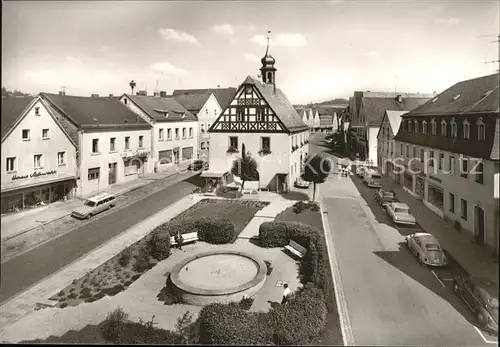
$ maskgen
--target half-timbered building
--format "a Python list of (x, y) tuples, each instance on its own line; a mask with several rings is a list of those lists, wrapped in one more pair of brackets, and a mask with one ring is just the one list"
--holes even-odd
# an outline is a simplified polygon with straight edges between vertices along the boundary
[(239, 87), (234, 98), (230, 104), (222, 113), (209, 130), (211, 141), (211, 154), (209, 160), (210, 170), (201, 174), (223, 184), (231, 179), (230, 171), (234, 160), (241, 155), (243, 145), (248, 153), (257, 161), (258, 165), (260, 189), (267, 189), (273, 191), (280, 191), (287, 190), (300, 175), (304, 161), (309, 150), (309, 128), (302, 120), (296, 110), (283, 93), (275, 84), (275, 74), (274, 59), (267, 50), (262, 60), (261, 74), (262, 82), (249, 76), (244, 81)]

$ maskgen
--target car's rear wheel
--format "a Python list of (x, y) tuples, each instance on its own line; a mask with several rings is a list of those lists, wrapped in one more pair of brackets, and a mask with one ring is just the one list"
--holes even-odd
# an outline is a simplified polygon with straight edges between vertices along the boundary
[(459, 290), (459, 287), (457, 283), (454, 283), (453, 287), (453, 291), (458, 294)]
[(418, 261), (420, 265), (424, 266), (425, 265), (421, 256), (419, 254), (418, 259)]
[(91, 218), (93, 215), (94, 214), (90, 213), (87, 215), (87, 219)]
[(477, 313), (477, 318), (480, 323), (484, 325), (485, 324), (485, 320), (484, 315), (480, 312)]

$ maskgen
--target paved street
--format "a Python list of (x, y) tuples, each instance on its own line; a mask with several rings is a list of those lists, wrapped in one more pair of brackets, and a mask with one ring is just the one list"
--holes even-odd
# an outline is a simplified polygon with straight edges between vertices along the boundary
[(0, 295), (0, 303), (21, 292), (37, 282), (54, 273), (127, 229), (187, 195), (202, 184), (204, 180), (197, 175), (178, 183), (167, 187), (145, 198), (120, 209), (119, 206), (101, 217), (91, 221), (74, 230), (6, 262), (2, 263)]
[[(396, 229), (374, 199), (373, 191), (365, 186), (357, 177), (343, 178), (333, 173), (320, 188), (320, 195), (323, 199), (335, 247), (340, 274), (355, 343), (362, 345), (486, 345), (485, 341), (473, 325), (476, 321), (463, 302), (452, 292), (450, 279), (457, 274), (463, 274), (464, 270), (450, 257), (450, 265), (445, 269), (431, 269), (420, 266), (415, 258), (404, 243), (404, 237), (413, 231)], [(317, 145), (320, 139), (317, 135), (312, 138), (311, 153), (324, 152), (325, 148)], [(484, 336), (493, 341), (492, 337)]]

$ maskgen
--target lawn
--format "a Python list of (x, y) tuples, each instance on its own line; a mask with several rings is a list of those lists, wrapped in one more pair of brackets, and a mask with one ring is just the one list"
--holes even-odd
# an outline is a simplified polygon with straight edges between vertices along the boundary
[[(92, 270), (82, 277), (75, 280), (68, 286), (48, 299), (58, 302), (57, 307), (62, 308), (69, 306), (76, 306), (83, 302), (92, 302), (107, 296), (114, 296), (127, 288), (145, 272), (155, 266), (158, 261), (143, 252), (148, 241), (146, 236), (100, 266)], [(166, 223), (180, 223), (184, 221), (207, 217), (227, 219), (231, 221), (235, 228), (235, 234), (239, 235), (252, 218), (256, 212), (269, 204), (268, 202), (245, 200), (203, 199)]]
[[(324, 331), (313, 344), (322, 345), (343, 345), (342, 336), (336, 303), (333, 279), (330, 266), (329, 265), (327, 271), (328, 275), (326, 283), (327, 291), (326, 299), (328, 311), (327, 320), (327, 325)], [(315, 203), (303, 202), (298, 202), (293, 206), (288, 208), (277, 216), (275, 220), (278, 221), (299, 222), (313, 226), (321, 231), (322, 241), (324, 244), (324, 248), (326, 251), (326, 242), (320, 209)], [(328, 258), (327, 253), (323, 257)]]

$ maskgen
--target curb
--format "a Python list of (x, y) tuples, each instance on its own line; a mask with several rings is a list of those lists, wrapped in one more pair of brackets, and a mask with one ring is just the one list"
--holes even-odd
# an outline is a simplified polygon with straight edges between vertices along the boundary
[[(24, 230), (14, 235), (9, 236), (5, 238), (1, 239), (1, 242), (9, 241), (10, 240), (26, 233), (42, 227), (53, 222), (55, 222), (64, 218), (72, 214), (70, 213), (69, 213), (62, 216), (52, 220), (26, 230)], [(141, 188), (148, 186), (154, 183), (171, 177), (177, 174), (184, 173), (188, 171), (189, 170), (185, 169), (171, 174), (160, 179), (154, 180), (145, 184), (131, 189), (118, 194), (115, 194), (115, 197), (118, 197), (127, 193), (129, 193)], [(77, 199), (82, 199), (79, 197), (74, 197)]]
[(344, 294), (340, 272), (333, 243), (331, 239), (331, 230), (325, 215), (328, 213), (324, 211), (322, 198), (319, 199), (319, 204), (324, 231), (328, 253), (330, 261), (330, 265), (332, 273), (337, 309), (338, 314), (341, 327), (343, 346), (353, 346), (355, 345), (353, 332), (348, 312), (346, 299)]

